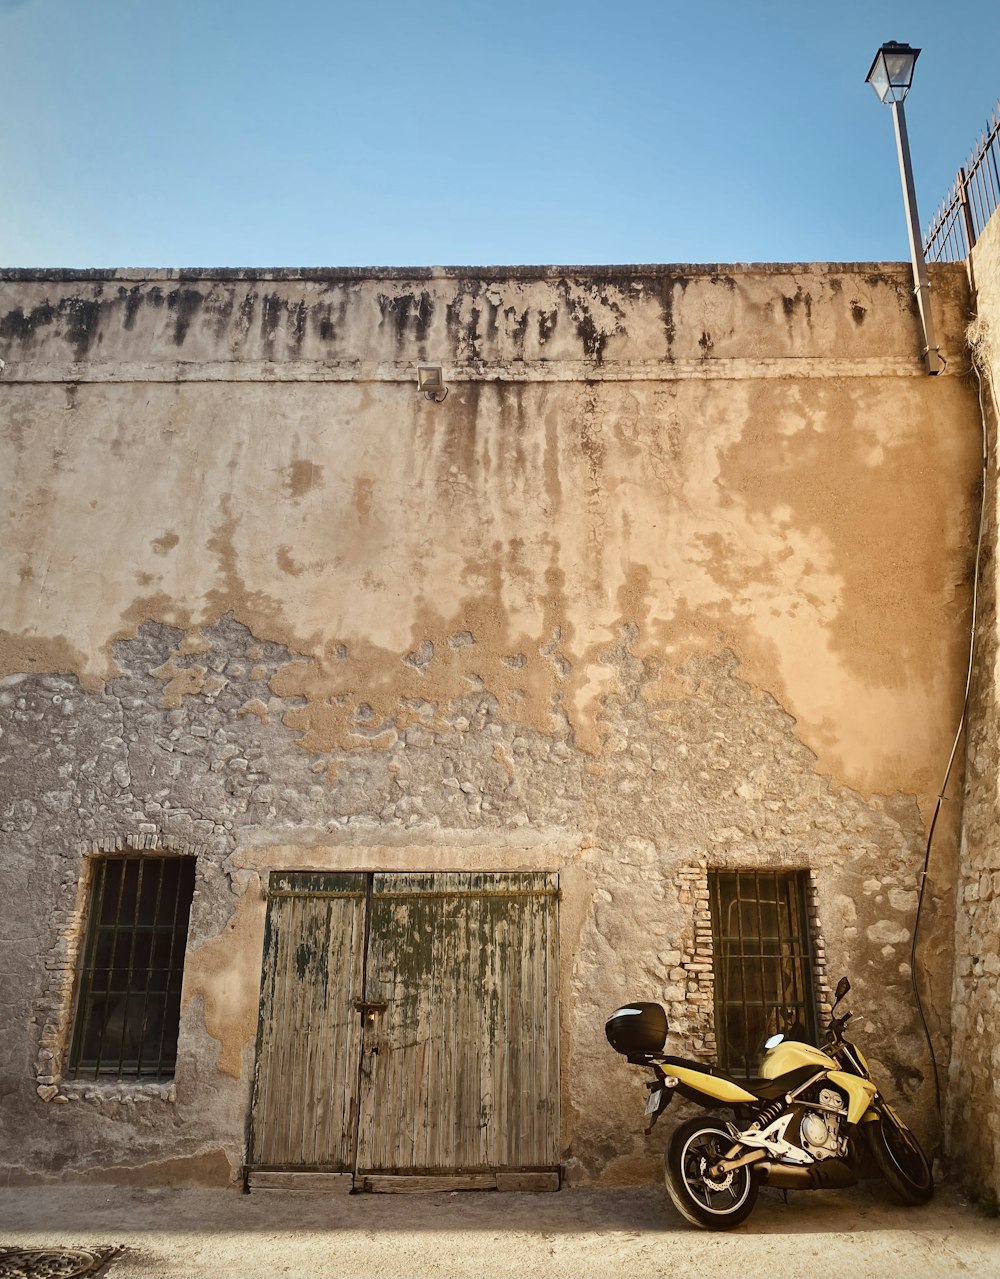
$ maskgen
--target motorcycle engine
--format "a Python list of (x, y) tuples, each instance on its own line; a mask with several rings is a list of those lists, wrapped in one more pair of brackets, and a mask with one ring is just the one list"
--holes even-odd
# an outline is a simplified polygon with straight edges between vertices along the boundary
[(830, 1108), (822, 1111), (806, 1111), (800, 1120), (799, 1139), (803, 1148), (817, 1160), (833, 1157), (842, 1153), (842, 1144), (840, 1136), (842, 1117), (846, 1110), (846, 1105), (840, 1093), (823, 1087), (819, 1094), (818, 1101), (821, 1106)]

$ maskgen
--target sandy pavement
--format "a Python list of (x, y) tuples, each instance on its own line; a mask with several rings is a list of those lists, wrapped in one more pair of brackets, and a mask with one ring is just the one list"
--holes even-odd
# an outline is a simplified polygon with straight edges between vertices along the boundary
[(1000, 1276), (1000, 1222), (983, 1217), (945, 1187), (925, 1209), (898, 1209), (879, 1183), (867, 1183), (849, 1192), (793, 1193), (787, 1206), (776, 1191), (764, 1191), (749, 1223), (730, 1234), (711, 1234), (686, 1227), (656, 1188), (621, 1190), (564, 1190), (555, 1194), (451, 1193), (339, 1196), (283, 1191), (258, 1191), (247, 1197), (235, 1191), (184, 1189), (121, 1189), (105, 1185), (25, 1187), (0, 1190), (0, 1245), (121, 1245), (126, 1250), (111, 1264), (110, 1279), (280, 1276), (325, 1277), (594, 1276), (683, 1276), (775, 1279), (816, 1275), (846, 1277)]

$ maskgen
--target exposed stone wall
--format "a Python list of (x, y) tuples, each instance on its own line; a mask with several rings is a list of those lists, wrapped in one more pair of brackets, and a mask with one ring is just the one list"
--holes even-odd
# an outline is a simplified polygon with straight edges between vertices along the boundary
[(974, 1198), (993, 1205), (1000, 1196), (1000, 1110), (996, 1083), (1000, 1066), (1000, 760), (1000, 713), (997, 678), (998, 639), (997, 590), (998, 539), (996, 397), (1000, 382), (1000, 219), (993, 215), (971, 257), (978, 315), (970, 333), (982, 370), (982, 392), (989, 445), (976, 641), (968, 718), (965, 782), (957, 905), (953, 1007), (954, 1049), (949, 1078), (948, 1124), (950, 1160)]
[[(934, 274), (950, 373), (924, 377), (907, 272), (891, 266), (585, 272), (381, 273), (63, 278), (9, 272), (0, 282), (0, 409), (8, 490), (0, 622), (4, 859), (0, 1063), (4, 1161), (9, 1176), (118, 1168), (117, 1177), (239, 1174), (253, 1071), (266, 876), (271, 869), (548, 869), (561, 875), (562, 1147), (570, 1181), (655, 1177), (661, 1139), (642, 1138), (640, 1073), (613, 1058), (602, 1034), (608, 1012), (629, 997), (664, 1000), (676, 1053), (714, 1052), (706, 871), (721, 866), (812, 871), (816, 937), (831, 976), (851, 974), (866, 1054), (927, 1135), (933, 1117), (926, 1061), (909, 993), (908, 947), (926, 819), (961, 697), (978, 418), (960, 356), (968, 299), (961, 269)], [(119, 845), (187, 851), (198, 859), (175, 1083), (160, 1089), (68, 1084), (64, 1071), (88, 858)], [(939, 1053), (948, 1056), (953, 847), (946, 831), (928, 928)], [(440, 406), (415, 395), (414, 363), (439, 358), (452, 391)]]

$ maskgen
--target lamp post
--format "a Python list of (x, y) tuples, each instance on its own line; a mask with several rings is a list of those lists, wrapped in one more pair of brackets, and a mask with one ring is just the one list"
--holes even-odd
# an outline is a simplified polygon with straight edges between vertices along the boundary
[(943, 371), (944, 363), (935, 339), (930, 300), (930, 288), (922, 244), (903, 103), (912, 82), (914, 66), (920, 50), (896, 41), (888, 41), (879, 48), (866, 78), (881, 102), (891, 105), (895, 129), (899, 164), (911, 253), (915, 292), (924, 340), (924, 355), (928, 373), (934, 375)]

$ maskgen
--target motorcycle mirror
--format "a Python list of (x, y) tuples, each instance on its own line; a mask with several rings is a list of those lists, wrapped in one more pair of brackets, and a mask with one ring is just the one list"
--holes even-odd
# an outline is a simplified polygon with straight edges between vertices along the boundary
[(840, 1002), (851, 990), (851, 985), (848, 978), (845, 976), (839, 980), (835, 990), (835, 1004)]
[(770, 1050), (776, 1047), (782, 1042), (783, 1042), (785, 1037), (783, 1033), (776, 1033), (765, 1040), (764, 1046), (766, 1050)]

